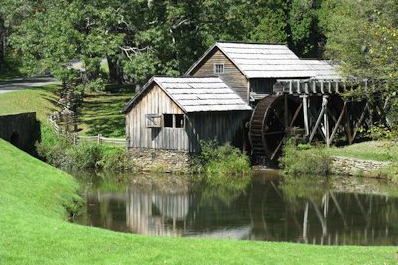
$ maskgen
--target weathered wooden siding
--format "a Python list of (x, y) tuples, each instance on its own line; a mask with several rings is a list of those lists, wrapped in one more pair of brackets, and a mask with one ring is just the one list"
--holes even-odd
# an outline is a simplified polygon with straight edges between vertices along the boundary
[(153, 88), (148, 90), (128, 113), (126, 116), (126, 133), (129, 143), (128, 142), (129, 147), (159, 149), (182, 150), (189, 150), (188, 136), (184, 128), (146, 128), (146, 114), (185, 114), (167, 95), (163, 90), (156, 85)]
[(231, 111), (227, 112), (216, 112), (194, 113), (189, 114), (189, 123), (187, 123), (187, 130), (190, 141), (190, 152), (196, 152), (200, 151), (200, 144), (199, 140), (212, 140), (216, 139), (219, 143), (224, 143), (229, 142), (238, 147), (242, 148), (244, 144), (245, 134), (244, 130), (245, 130), (244, 126), (245, 122), (249, 120), (251, 111)]
[(220, 50), (216, 49), (212, 52), (211, 52), (208, 57), (203, 60), (190, 74), (196, 77), (215, 76), (214, 69), (214, 64), (224, 64), (224, 73), (218, 75), (244, 100), (248, 103), (248, 81), (244, 75), (240, 71)]

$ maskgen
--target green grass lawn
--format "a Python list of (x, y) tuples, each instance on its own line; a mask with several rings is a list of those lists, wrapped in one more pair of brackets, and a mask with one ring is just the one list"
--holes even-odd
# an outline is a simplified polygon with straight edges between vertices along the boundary
[(327, 153), (331, 155), (338, 156), (342, 156), (355, 158), (367, 160), (384, 161), (398, 162), (398, 144), (390, 141), (367, 141), (369, 142), (364, 142), (342, 147), (335, 147), (326, 149)]
[[(104, 136), (125, 138), (125, 115), (120, 112), (124, 106), (133, 96), (133, 92), (127, 92), (125, 90), (121, 92), (105, 93), (90, 93), (86, 95), (80, 108), (79, 127), (81, 130), (80, 134), (85, 135), (96, 135), (100, 133)], [(57, 105), (58, 99), (58, 95), (56, 94), (60, 87), (59, 85), (51, 85), (47, 86), (34, 88), (17, 91), (0, 95), (0, 115), (18, 113), (30, 111), (36, 111), (38, 119), (42, 122), (47, 123), (47, 119), (48, 115), (59, 109)], [(118, 85), (108, 86), (109, 87), (115, 87), (119, 87)]]
[(116, 93), (110, 93), (102, 94), (98, 93), (85, 95), (86, 96), (80, 109), (79, 124), (80, 133), (83, 135), (96, 135), (100, 133), (104, 136), (109, 137), (118, 137), (125, 138), (125, 114), (121, 113), (120, 112), (133, 95), (133, 92), (118, 92)]
[(28, 89), (2, 94), (0, 96), (0, 115), (6, 114), (10, 114), (33, 111), (37, 112), (37, 118), (42, 122), (47, 122), (47, 116), (58, 109), (57, 107), (58, 97), (56, 93), (59, 88), (59, 85), (50, 85), (48, 86)]
[(1, 207), (0, 222), (0, 264), (7, 264), (165, 264), (397, 264), (397, 247), (316, 246), (287, 243), (278, 243), (243, 241), (155, 237), (119, 233), (70, 223), (66, 221), (66, 212), (62, 205), (69, 205), (79, 187), (71, 176), (36, 159), (17, 149), (0, 139), (0, 203)]

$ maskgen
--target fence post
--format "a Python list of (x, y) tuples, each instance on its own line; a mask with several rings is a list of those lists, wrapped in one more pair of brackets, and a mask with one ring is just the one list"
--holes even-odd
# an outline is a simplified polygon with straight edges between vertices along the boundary
[(77, 145), (77, 140), (78, 136), (76, 131), (73, 135), (73, 141), (74, 145)]
[(101, 144), (101, 140), (102, 134), (98, 134), (97, 143), (97, 144)]

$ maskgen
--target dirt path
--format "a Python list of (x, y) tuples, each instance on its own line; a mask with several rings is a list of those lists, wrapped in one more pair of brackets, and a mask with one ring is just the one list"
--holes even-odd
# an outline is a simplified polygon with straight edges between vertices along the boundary
[(20, 78), (9, 81), (0, 82), (0, 94), (16, 91), (23, 89), (37, 87), (53, 84), (55, 84), (59, 82), (58, 80), (50, 76), (38, 76), (40, 77), (24, 78)]

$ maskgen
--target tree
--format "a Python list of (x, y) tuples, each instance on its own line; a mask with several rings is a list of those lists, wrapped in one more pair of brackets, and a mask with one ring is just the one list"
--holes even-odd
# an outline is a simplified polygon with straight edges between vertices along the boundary
[(327, 37), (326, 51), (328, 57), (337, 60), (341, 62), (341, 70), (344, 75), (348, 77), (354, 77), (360, 80), (369, 79), (376, 86), (359, 88), (356, 92), (356, 96), (365, 98), (371, 102), (376, 99), (382, 98), (386, 99), (391, 111), (396, 109), (397, 100), (390, 100), (396, 98), (398, 74), (398, 59), (396, 55), (398, 52), (398, 18), (396, 14), (398, 13), (398, 2), (394, 0), (328, 0), (323, 3), (321, 15), (321, 25)]

